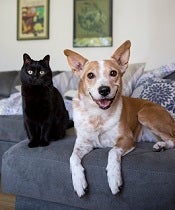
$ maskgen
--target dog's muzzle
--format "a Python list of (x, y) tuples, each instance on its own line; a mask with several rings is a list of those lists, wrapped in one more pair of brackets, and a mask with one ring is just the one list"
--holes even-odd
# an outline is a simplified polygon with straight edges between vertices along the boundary
[(101, 96), (101, 99), (97, 99), (93, 98), (92, 94), (90, 93), (89, 93), (93, 100), (99, 107), (100, 108), (105, 110), (106, 109), (110, 108), (110, 107), (112, 103), (115, 98), (117, 91), (116, 92), (114, 97), (113, 98), (109, 98), (108, 95), (109, 95), (111, 91), (109, 86), (100, 86), (98, 90), (98, 92)]

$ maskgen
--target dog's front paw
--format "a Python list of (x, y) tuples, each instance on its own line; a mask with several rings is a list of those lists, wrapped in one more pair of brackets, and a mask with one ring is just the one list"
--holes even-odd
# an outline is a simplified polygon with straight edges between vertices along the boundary
[(114, 167), (115, 168), (110, 168), (108, 167), (106, 168), (107, 172), (108, 183), (110, 188), (113, 195), (117, 194), (120, 190), (122, 185), (122, 179), (120, 170), (118, 170)]
[(115, 195), (116, 194), (119, 192), (122, 185), (121, 168), (121, 161), (122, 149), (113, 147), (109, 152), (108, 159), (107, 169), (106, 167), (108, 182), (108, 183), (112, 193), (113, 194)]
[(73, 186), (75, 191), (79, 197), (80, 197), (84, 196), (87, 189), (87, 184), (84, 173), (84, 168), (81, 166), (75, 168), (73, 169), (72, 167), (72, 176)]

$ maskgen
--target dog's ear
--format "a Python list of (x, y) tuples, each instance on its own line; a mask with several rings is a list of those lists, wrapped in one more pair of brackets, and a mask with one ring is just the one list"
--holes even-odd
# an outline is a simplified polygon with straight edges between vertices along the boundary
[(128, 66), (129, 56), (130, 58), (130, 52), (131, 42), (128, 40), (122, 44), (114, 53), (111, 57), (121, 66), (121, 70), (123, 74), (124, 73)]
[(68, 63), (72, 70), (76, 75), (80, 77), (83, 71), (83, 68), (85, 64), (85, 63), (89, 60), (85, 58), (79, 54), (73, 51), (67, 49), (63, 51), (65, 52), (64, 53), (67, 57)]

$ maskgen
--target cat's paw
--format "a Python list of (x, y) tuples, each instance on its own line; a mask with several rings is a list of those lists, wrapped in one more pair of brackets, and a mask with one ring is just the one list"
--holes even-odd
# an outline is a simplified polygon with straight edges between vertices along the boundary
[(63, 131), (60, 131), (57, 135), (57, 139), (61, 139), (65, 137), (66, 133), (66, 132), (62, 130)]
[(48, 146), (49, 145), (49, 141), (42, 140), (39, 145), (42, 147)]
[(34, 141), (30, 141), (28, 144), (29, 149), (30, 148), (34, 148), (39, 146), (38, 143), (39, 142)]

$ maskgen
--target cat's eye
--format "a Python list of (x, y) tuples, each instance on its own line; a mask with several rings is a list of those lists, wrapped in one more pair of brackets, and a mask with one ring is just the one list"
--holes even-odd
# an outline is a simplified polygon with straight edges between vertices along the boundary
[(41, 74), (39, 75), (42, 75), (46, 72), (43, 71), (38, 72)]
[(31, 70), (29, 70), (27, 71), (29, 75), (32, 75), (33, 73), (33, 71)]

